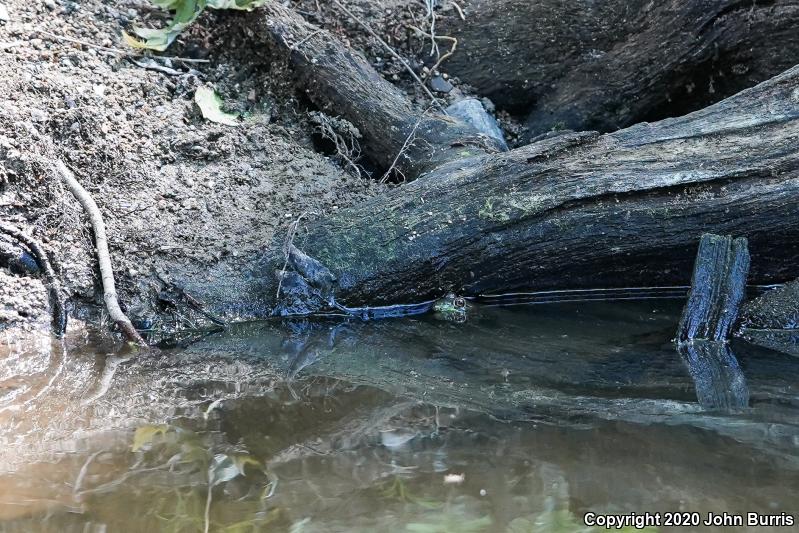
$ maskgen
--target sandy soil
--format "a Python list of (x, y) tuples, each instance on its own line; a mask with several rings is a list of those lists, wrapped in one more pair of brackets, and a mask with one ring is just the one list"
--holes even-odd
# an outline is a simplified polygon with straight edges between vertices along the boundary
[[(211, 267), (223, 263), (233, 273), (302, 213), (320, 216), (380, 192), (384, 188), (367, 179), (357, 179), (315, 148), (306, 100), (296, 90), (282, 60), (269, 55), (252, 28), (257, 13), (207, 13), (167, 53), (208, 61), (203, 63), (159, 62), (173, 72), (145, 69), (124, 56), (68, 42), (42, 32), (122, 49), (121, 31), (133, 21), (153, 24), (162, 14), (143, 1), (30, 2), (3, 0), (10, 18), (0, 25), (0, 202), (0, 218), (34, 233), (52, 254), (70, 298), (75, 302), (98, 302), (98, 281), (90, 232), (78, 205), (64, 189), (50, 167), (53, 157), (61, 157), (98, 202), (106, 220), (123, 304), (148, 291), (157, 273), (165, 279), (204, 275)], [(0, 270), (0, 324), (30, 323), (30, 317), (41, 317), (45, 301), (40, 280), (18, 278)], [(224, 97), (227, 107), (245, 116), (237, 128), (204, 121), (193, 101), (194, 90), (201, 85), (213, 87)]]

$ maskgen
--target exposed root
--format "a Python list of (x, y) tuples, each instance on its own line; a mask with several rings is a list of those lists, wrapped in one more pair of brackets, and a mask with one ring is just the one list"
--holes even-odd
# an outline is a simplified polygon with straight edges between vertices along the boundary
[(430, 69), (431, 74), (436, 72), (436, 71), (443, 62), (454, 54), (457, 49), (458, 42), (457, 38), (449, 36), (438, 36), (432, 33), (428, 33), (417, 27), (409, 24), (410, 28), (423, 35), (430, 37), (434, 42), (437, 40), (446, 40), (452, 43), (450, 50), (446, 53), (442, 55), (439, 52), (438, 47), (436, 47), (436, 53), (438, 54), (438, 58), (435, 64)]
[(437, 1), (435, 0), (424, 0), (426, 9), (427, 9), (426, 17), (430, 22), (430, 27), (428, 35), (431, 39), (431, 47), (430, 56), (440, 56), (440, 52), (436, 40), (435, 30), (436, 22), (436, 16), (435, 9)]
[(293, 245), (293, 242), (299, 227), (299, 222), (310, 213), (304, 212), (290, 224), (284, 244), (283, 249), (285, 260), (279, 275), (279, 280), (276, 295), (276, 300), (279, 300), (282, 288), (282, 283), (287, 270), (290, 256), (289, 251)]
[(25, 234), (17, 228), (4, 223), (0, 223), (0, 231), (11, 237), (21, 243), (28, 248), (44, 275), (50, 303), (52, 318), (52, 327), (55, 335), (61, 337), (66, 330), (67, 320), (66, 307), (58, 278), (46, 253), (37, 240)]
[(357, 162), (361, 156), (361, 148), (358, 140), (361, 136), (359, 131), (352, 124), (345, 120), (338, 118), (331, 117), (321, 112), (314, 112), (310, 114), (312, 121), (316, 126), (316, 129), (322, 137), (334, 143), (337, 158), (341, 160), (346, 168), (350, 170), (352, 174), (359, 178), (363, 177), (365, 171)]
[(104, 301), (110, 317), (117, 325), (129, 341), (146, 347), (147, 344), (121, 309), (118, 301), (104, 222), (100, 211), (96, 203), (90, 194), (76, 179), (72, 173), (61, 160), (56, 160), (55, 166), (59, 175), (67, 187), (81, 205), (89, 217), (94, 234), (96, 249), (104, 295)]
[(172, 56), (154, 56), (121, 49), (102, 46), (90, 42), (56, 34), (40, 29), (34, 29), (35, 32), (54, 39), (70, 43), (97, 50), (102, 53), (119, 56), (133, 58), (139, 57), (152, 58), (188, 63), (207, 63), (211, 60), (205, 59), (200, 59)]

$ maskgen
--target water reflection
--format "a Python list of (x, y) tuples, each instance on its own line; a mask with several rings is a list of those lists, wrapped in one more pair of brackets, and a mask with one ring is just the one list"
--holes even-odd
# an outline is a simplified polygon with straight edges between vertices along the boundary
[(709, 409), (733, 410), (748, 407), (749, 403), (749, 391), (744, 375), (732, 350), (726, 342), (710, 341), (696, 341), (679, 344), (678, 349), (687, 366), (696, 388), (697, 399), (700, 405)]
[[(423, 319), (364, 323), (353, 321), (252, 323), (201, 340), (185, 349), (149, 354), (119, 351), (101, 339), (73, 334), (63, 343), (0, 343), (0, 531), (378, 531), (592, 531), (581, 526), (582, 513), (686, 510), (728, 512), (794, 510), (799, 502), (798, 359), (765, 350), (735, 345), (738, 365), (729, 351), (687, 351), (682, 360), (670, 343), (681, 306), (646, 302), (481, 310), (464, 325)], [(718, 409), (748, 403), (749, 409)]]

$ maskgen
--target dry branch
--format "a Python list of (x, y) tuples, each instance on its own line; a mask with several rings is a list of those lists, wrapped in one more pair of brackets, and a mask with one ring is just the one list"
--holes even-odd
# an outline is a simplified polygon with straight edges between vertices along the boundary
[(81, 185), (62, 161), (57, 160), (55, 164), (59, 175), (67, 187), (81, 205), (88, 216), (94, 233), (96, 250), (101, 277), (104, 301), (110, 317), (117, 325), (129, 341), (144, 346), (148, 345), (135, 328), (119, 306), (115, 284), (113, 270), (109, 252), (105, 226), (102, 215), (96, 203), (89, 192)]

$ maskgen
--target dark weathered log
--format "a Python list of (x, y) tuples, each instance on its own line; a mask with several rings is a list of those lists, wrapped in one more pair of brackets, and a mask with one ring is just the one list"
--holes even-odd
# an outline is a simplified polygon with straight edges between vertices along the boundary
[(731, 237), (706, 234), (701, 238), (695, 262), (689, 296), (683, 312), (678, 330), (678, 339), (680, 343), (697, 339), (716, 341), (726, 340), (737, 318), (740, 305), (745, 295), (747, 278), (750, 260), (746, 238), (731, 239)]
[(799, 2), (793, 0), (774, 2), (728, 0), (676, 1), (613, 0), (600, 2), (588, 1), (464, 0), (465, 20), (461, 20), (455, 8), (440, 14), (436, 33), (458, 37), (458, 52), (445, 63), (443, 67), (501, 105), (521, 114), (530, 108), (529, 126), (533, 135), (555, 127), (609, 131), (645, 120), (679, 115), (696, 110), (778, 74), (799, 61)]
[[(799, 223), (799, 70), (798, 66), (754, 88), (686, 117), (641, 125), (602, 136), (590, 133), (564, 134), (510, 152), (452, 162), (384, 196), (311, 224), (295, 241), (299, 249), (322, 262), (337, 277), (336, 298), (345, 305), (420, 301), (454, 291), (468, 295), (517, 290), (687, 283), (695, 248), (688, 244), (707, 231), (747, 236), (753, 257), (752, 282), (770, 282), (795, 277)], [(284, 262), (281, 254), (259, 271), (272, 272)]]
[(313, 102), (323, 109), (346, 119), (356, 126), (363, 135), (363, 146), (367, 154), (385, 169), (394, 167), (407, 181), (446, 162), (468, 156), (502, 151), (504, 147), (499, 141), (432, 107), (427, 113), (413, 108), (404, 93), (383, 78), (362, 56), (345, 45), (337, 38), (304, 21), (298, 14), (274, 2), (266, 4), (264, 32), (270, 36), (276, 46), (289, 54), (291, 63), (299, 83)]

